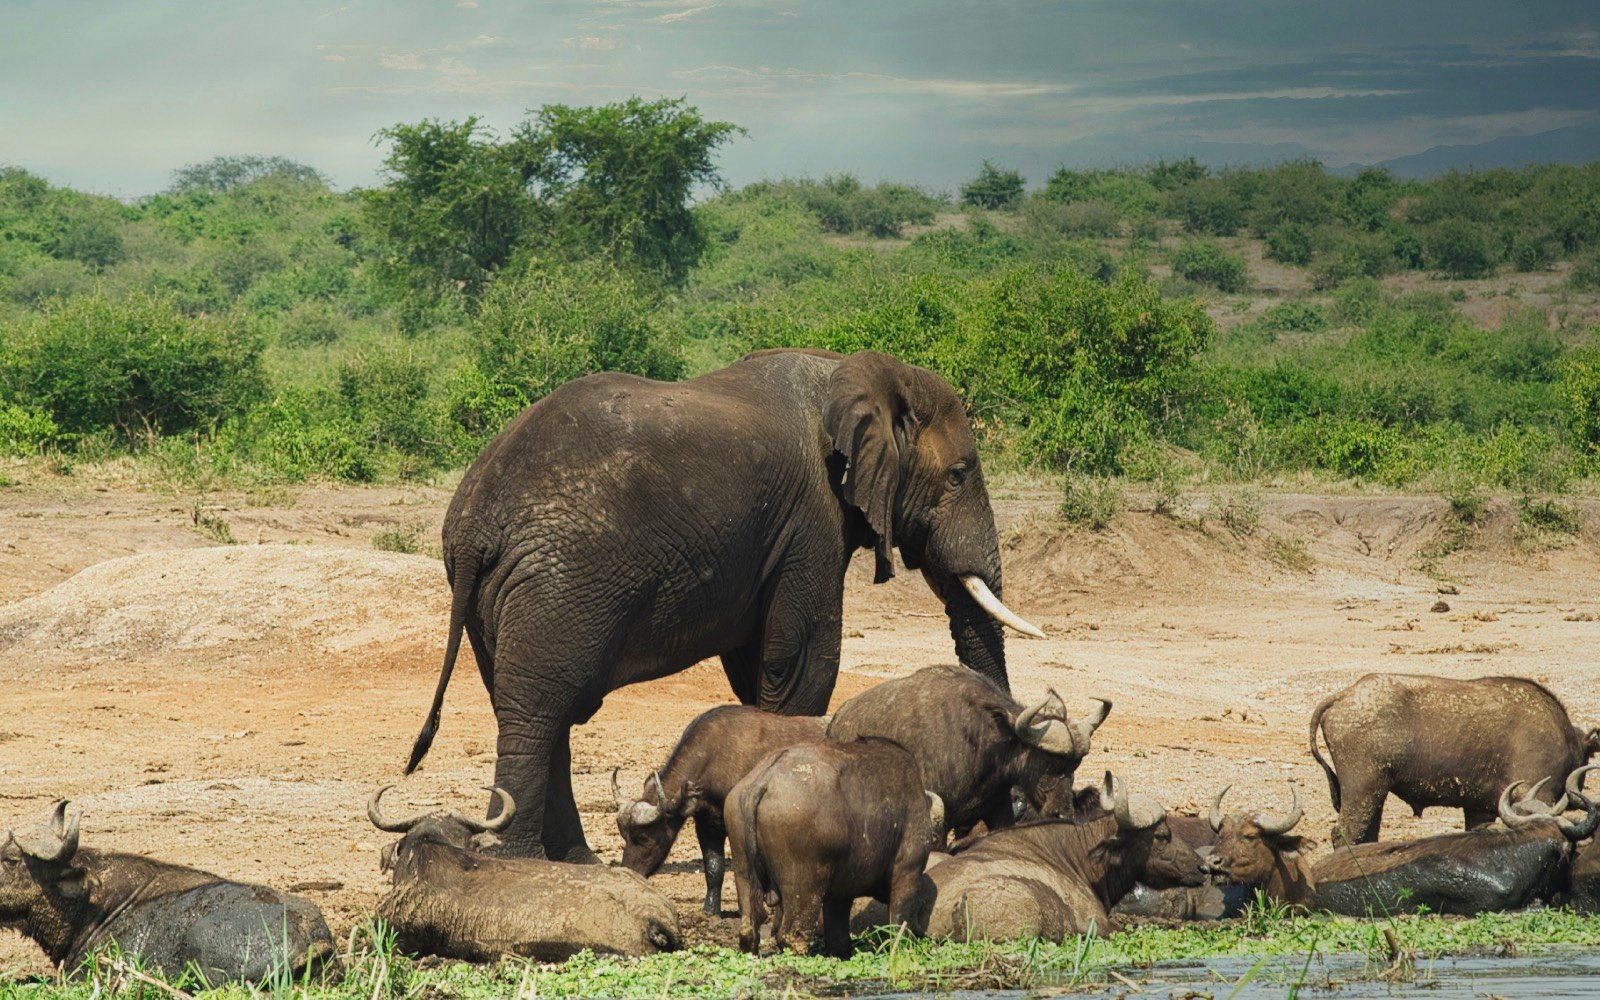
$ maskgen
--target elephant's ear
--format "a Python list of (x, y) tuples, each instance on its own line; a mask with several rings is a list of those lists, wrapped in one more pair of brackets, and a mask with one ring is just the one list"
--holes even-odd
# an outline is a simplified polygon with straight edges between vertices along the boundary
[(833, 448), (849, 461), (842, 484), (843, 499), (863, 512), (877, 537), (875, 582), (884, 582), (893, 576), (893, 521), (902, 479), (902, 470), (916, 418), (908, 403), (902, 362), (880, 352), (863, 351), (842, 359), (831, 378), (822, 422), (832, 439)]

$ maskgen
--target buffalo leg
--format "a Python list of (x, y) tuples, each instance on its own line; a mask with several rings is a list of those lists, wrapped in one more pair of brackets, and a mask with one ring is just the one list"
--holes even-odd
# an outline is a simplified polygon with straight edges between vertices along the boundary
[(721, 911), (721, 899), (726, 867), (725, 855), (726, 831), (722, 824), (708, 815), (705, 810), (695, 816), (696, 834), (702, 856), (706, 888), (703, 911), (711, 915), (718, 915)]
[(849, 931), (849, 926), (852, 900), (848, 898), (841, 899), (832, 898), (824, 901), (822, 909), (822, 924), (825, 954), (835, 958), (848, 958), (852, 954), (853, 948)]
[(735, 885), (739, 903), (740, 922), (739, 945), (741, 950), (754, 955), (760, 955), (760, 930), (766, 916), (764, 904), (757, 887), (742, 874), (743, 865), (735, 865)]
[[(778, 945), (798, 955), (808, 954), (819, 933), (822, 914), (823, 901), (819, 885), (810, 884), (796, 887), (780, 886), (779, 890), (783, 909), (776, 936)], [(827, 874), (807, 872), (806, 882), (811, 882), (815, 879), (825, 880)]]
[(1468, 830), (1472, 830), (1491, 825), (1498, 819), (1498, 810), (1491, 810), (1463, 808), (1464, 827)]
[(1376, 842), (1378, 840), (1384, 806), (1388, 793), (1388, 785), (1376, 776), (1368, 777), (1357, 775), (1353, 781), (1341, 774), (1342, 796), (1338, 828), (1348, 844)]

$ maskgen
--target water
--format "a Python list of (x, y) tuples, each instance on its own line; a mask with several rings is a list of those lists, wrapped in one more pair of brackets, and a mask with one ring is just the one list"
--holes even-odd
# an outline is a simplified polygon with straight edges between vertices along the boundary
[[(1307, 969), (1304, 955), (1286, 955), (1268, 959), (1224, 958), (1159, 964), (1147, 969), (1122, 969), (1122, 974), (1139, 986), (1138, 994), (1118, 979), (1083, 991), (1102, 997), (1115, 996), (1225, 1000), (1284, 1000), (1298, 982), (1298, 1000), (1390, 1000), (1394, 998), (1427, 998), (1431, 1000), (1484, 1000), (1497, 997), (1523, 999), (1600, 997), (1600, 954), (1572, 953), (1522, 958), (1446, 958), (1417, 960), (1413, 979), (1393, 983), (1378, 977), (1383, 970), (1368, 957), (1356, 954), (1316, 956)], [(961, 992), (947, 995), (968, 1000), (1020, 1000), (1058, 992), (1046, 987), (1031, 991)], [(875, 1000), (905, 1000), (921, 994), (882, 994)]]

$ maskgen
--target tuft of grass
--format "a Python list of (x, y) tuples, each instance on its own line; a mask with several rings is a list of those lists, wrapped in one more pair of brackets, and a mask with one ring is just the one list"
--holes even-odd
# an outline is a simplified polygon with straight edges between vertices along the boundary
[(443, 556), (438, 546), (424, 541), (425, 523), (417, 521), (404, 525), (399, 525), (376, 532), (372, 538), (372, 544), (375, 549), (406, 554), (420, 554), (436, 556)]
[(1524, 495), (1519, 504), (1519, 517), (1513, 535), (1518, 548), (1527, 553), (1562, 548), (1570, 544), (1581, 528), (1581, 521), (1576, 509), (1553, 498), (1536, 499)]
[(1213, 504), (1224, 527), (1235, 536), (1241, 538), (1251, 536), (1259, 529), (1264, 508), (1262, 497), (1257, 491), (1246, 489), (1226, 496), (1218, 495), (1213, 498)]
[(1269, 560), (1285, 568), (1297, 572), (1309, 573), (1315, 568), (1316, 560), (1308, 551), (1306, 540), (1299, 535), (1282, 536), (1274, 534), (1268, 536), (1266, 549)]
[(196, 499), (191, 511), (193, 527), (201, 535), (221, 544), (230, 545), (238, 544), (227, 521), (220, 517), (207, 512), (202, 497)]
[(1112, 479), (1073, 474), (1065, 477), (1059, 513), (1068, 524), (1093, 530), (1104, 530), (1125, 506), (1125, 496), (1121, 485)]

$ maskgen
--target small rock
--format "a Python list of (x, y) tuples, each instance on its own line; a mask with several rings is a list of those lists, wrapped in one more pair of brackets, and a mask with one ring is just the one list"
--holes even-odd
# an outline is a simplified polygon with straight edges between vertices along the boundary
[(1438, 594), (1451, 595), (1455, 595), (1459, 594), (1458, 588), (1452, 584), (1442, 584), (1437, 589)]
[(1450, 607), (1444, 600), (1440, 600), (1431, 606), (1430, 611), (1436, 613), (1445, 613), (1450, 611)]

